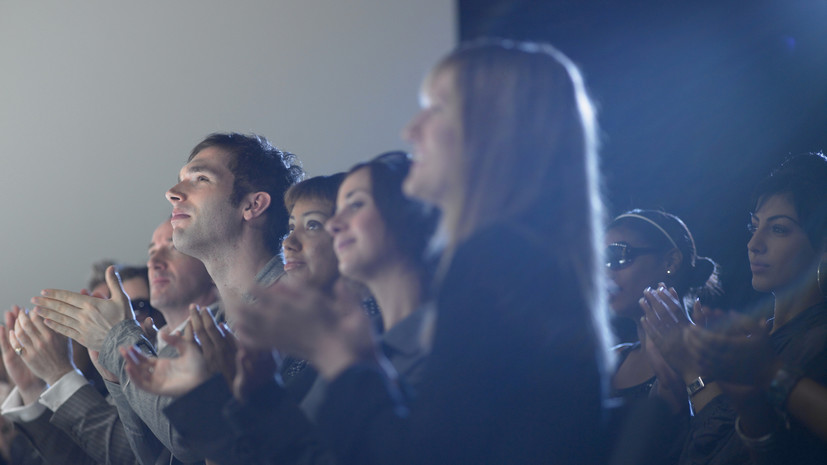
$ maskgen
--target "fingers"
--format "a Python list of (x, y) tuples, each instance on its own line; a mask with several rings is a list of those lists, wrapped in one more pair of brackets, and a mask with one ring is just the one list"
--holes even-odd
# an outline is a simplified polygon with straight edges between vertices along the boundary
[(26, 312), (21, 312), (18, 316), (13, 332), (16, 339), (19, 343), (16, 347), (24, 347), (32, 348), (34, 345), (29, 333), (24, 326), (30, 328), (31, 324), (30, 320)]
[(147, 390), (152, 386), (152, 380), (157, 359), (145, 356), (136, 346), (130, 347), (120, 347), (119, 351), (125, 361), (125, 369), (128, 375), (139, 388)]
[(129, 299), (122, 287), (122, 283), (119, 275), (116, 270), (115, 266), (109, 266), (106, 271), (105, 277), (110, 293), (110, 300), (117, 301), (124, 303)]
[(225, 341), (225, 337), (211, 313), (206, 309), (202, 309), (196, 306), (195, 308), (190, 307), (190, 318), (193, 323), (193, 330), (196, 338), (201, 342), (202, 346), (206, 343), (211, 344), (214, 348), (219, 348), (223, 346)]

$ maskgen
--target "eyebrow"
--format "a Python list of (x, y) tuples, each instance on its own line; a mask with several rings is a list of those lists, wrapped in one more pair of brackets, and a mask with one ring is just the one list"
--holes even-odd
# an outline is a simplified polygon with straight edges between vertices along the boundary
[[(329, 213), (321, 211), (313, 210), (315, 211), (311, 211), (305, 212), (302, 216), (301, 214), (302, 218), (308, 217), (309, 216), (315, 214), (328, 217), (331, 216)], [(288, 219), (292, 219), (295, 220), (295, 216), (291, 214)]]
[[(198, 164), (191, 164), (184, 167), (184, 171), (189, 174), (200, 173), (204, 173), (216, 176), (218, 175), (218, 172), (213, 168), (205, 164), (202, 163)], [(181, 182), (181, 177), (179, 174), (178, 181)]]
[[(764, 221), (766, 222), (770, 222), (779, 219), (785, 218), (789, 220), (798, 225), (800, 223), (794, 218), (789, 216), (789, 215), (779, 214), (781, 215), (776, 215), (769, 217)], [(760, 222), (760, 219), (757, 214), (753, 213), (751, 213), (751, 219), (753, 219)]]
[(359, 187), (361, 188), (356, 188), (350, 191), (345, 195), (345, 199), (347, 199), (359, 192), (362, 192), (368, 195), (370, 195), (370, 194), (367, 189), (363, 188)]

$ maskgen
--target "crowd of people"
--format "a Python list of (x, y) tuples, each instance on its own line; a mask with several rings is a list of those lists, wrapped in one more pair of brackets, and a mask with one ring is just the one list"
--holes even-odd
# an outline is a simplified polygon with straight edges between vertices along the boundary
[(421, 109), (402, 132), (412, 152), (386, 152), (340, 173), (306, 178), (298, 158), (257, 135), (218, 132), (197, 143), (166, 196), (173, 209), (152, 233), (146, 268), (110, 265), (81, 292), (46, 288), (25, 308), (7, 310), (0, 340), (6, 383), (0, 456), (8, 464), (100, 464), (386, 464), (543, 463), (580, 464), (827, 464), (827, 156), (813, 153), (790, 158), (756, 187), (747, 248), (754, 289), (774, 295), (773, 314), (717, 307), (722, 290), (716, 262), (699, 254), (691, 231), (679, 217), (663, 211), (635, 209), (608, 220), (599, 189), (596, 113), (577, 67), (562, 53), (546, 44), (485, 40), (460, 45), (432, 68), (421, 86)]

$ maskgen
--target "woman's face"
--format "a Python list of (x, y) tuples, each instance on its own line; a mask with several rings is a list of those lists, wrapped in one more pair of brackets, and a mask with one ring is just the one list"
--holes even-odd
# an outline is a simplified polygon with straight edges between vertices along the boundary
[[(654, 287), (660, 282), (666, 282), (666, 266), (661, 253), (647, 252), (638, 254), (629, 262), (613, 269), (607, 268), (608, 276), (614, 285), (610, 290), (609, 303), (614, 313), (620, 316), (636, 319), (640, 316), (642, 311), (638, 303), (643, 294), (643, 290), (649, 287)], [(623, 225), (619, 225), (608, 230), (604, 235), (605, 245), (617, 243), (624, 243), (635, 249), (642, 248), (652, 248), (653, 245), (643, 240), (642, 236), (633, 229)]]
[(750, 229), (753, 235), (747, 245), (752, 275), (752, 285), (758, 292), (775, 292), (794, 287), (816, 273), (816, 267), (820, 259), (801, 226), (794, 206), (787, 195), (773, 195), (765, 200), (758, 210), (752, 214)]
[(413, 163), (403, 185), (404, 194), (444, 208), (458, 200), (462, 185), (462, 149), (463, 143), (461, 102), (455, 86), (455, 72), (447, 69), (434, 73), (423, 85), (421, 97), (421, 109), (403, 131), (403, 137), (413, 145)]
[(288, 230), (290, 234), (283, 240), (284, 269), (289, 280), (294, 280), (314, 287), (326, 289), (331, 287), (339, 275), (338, 270), (338, 262), (333, 251), (333, 244), (331, 235), (326, 231), (324, 225), (331, 216), (333, 207), (329, 202), (310, 198), (297, 200), (290, 213)]
[(327, 222), (326, 229), (333, 237), (334, 249), (339, 262), (339, 270), (341, 274), (360, 282), (367, 282), (381, 270), (383, 265), (397, 257), (396, 248), (378, 209), (373, 196), (370, 169), (364, 167), (348, 175), (343, 182), (338, 192), (336, 207), (336, 215)]

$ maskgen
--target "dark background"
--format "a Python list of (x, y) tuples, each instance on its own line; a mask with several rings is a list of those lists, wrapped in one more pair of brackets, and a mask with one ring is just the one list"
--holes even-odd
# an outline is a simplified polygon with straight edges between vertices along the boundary
[(791, 154), (827, 150), (827, 0), (729, 1), (659, 1), (563, 0), (551, 1), (459, 0), (460, 40), (486, 36), (547, 41), (558, 47), (580, 65), (597, 106), (603, 134), (601, 154), (606, 197), (611, 216), (633, 208), (661, 209), (680, 215), (694, 233), (699, 253), (713, 258), (722, 265), (722, 276), (727, 295), (722, 305), (742, 309), (765, 298), (751, 289), (746, 247), (752, 187)]

